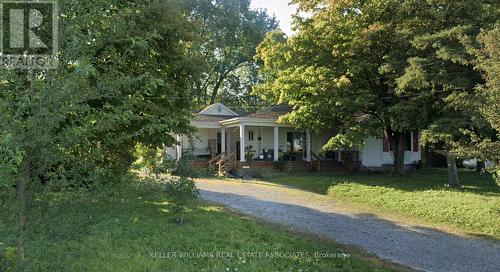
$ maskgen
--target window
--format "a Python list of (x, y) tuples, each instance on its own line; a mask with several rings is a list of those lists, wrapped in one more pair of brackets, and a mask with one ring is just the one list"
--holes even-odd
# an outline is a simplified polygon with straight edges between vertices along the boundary
[(248, 140), (250, 141), (254, 141), (254, 131), (250, 130), (248, 133)]
[(405, 135), (406, 139), (406, 143), (405, 143), (406, 145), (405, 150), (408, 151), (412, 151), (412, 141), (411, 132), (407, 132)]

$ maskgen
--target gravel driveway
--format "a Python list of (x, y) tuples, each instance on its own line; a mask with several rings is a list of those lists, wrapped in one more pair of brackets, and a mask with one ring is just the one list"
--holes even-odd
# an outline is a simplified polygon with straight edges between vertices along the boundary
[(360, 213), (343, 207), (330, 197), (272, 184), (247, 182), (210, 180), (200, 180), (197, 184), (204, 199), (222, 204), (241, 212), (263, 220), (284, 225), (296, 230), (317, 234), (330, 238), (342, 244), (354, 245), (382, 258), (397, 263), (419, 270), (448, 272), (459, 271), (469, 272), (500, 271), (500, 243), (477, 238), (469, 238), (447, 233), (421, 226), (407, 225), (379, 218), (373, 215)]

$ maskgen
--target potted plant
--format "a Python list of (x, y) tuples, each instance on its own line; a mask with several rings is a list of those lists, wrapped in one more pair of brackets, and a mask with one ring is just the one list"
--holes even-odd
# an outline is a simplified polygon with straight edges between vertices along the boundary
[(256, 153), (255, 150), (253, 150), (252, 146), (250, 146), (246, 148), (246, 151), (245, 158), (247, 162), (251, 162), (253, 159)]

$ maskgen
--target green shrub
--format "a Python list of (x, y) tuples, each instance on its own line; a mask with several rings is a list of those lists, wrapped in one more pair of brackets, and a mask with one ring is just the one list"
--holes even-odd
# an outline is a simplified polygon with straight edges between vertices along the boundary
[(196, 200), (199, 196), (199, 192), (194, 181), (186, 177), (172, 177), (163, 179), (163, 184), (164, 182), (168, 201), (172, 208), (172, 212), (178, 217), (177, 221), (180, 225), (184, 224), (184, 213), (186, 208)]
[(245, 155), (245, 158), (247, 162), (251, 162), (253, 159), (256, 153), (256, 151), (250, 148), (248, 148)]
[(15, 271), (14, 268), (16, 264), (17, 257), (17, 253), (15, 248), (11, 247), (4, 247), (2, 243), (0, 241), (0, 271), (3, 272), (11, 272)]
[(500, 188), (500, 168), (497, 168), (492, 171), (493, 173), (493, 177), (496, 182), (496, 183)]

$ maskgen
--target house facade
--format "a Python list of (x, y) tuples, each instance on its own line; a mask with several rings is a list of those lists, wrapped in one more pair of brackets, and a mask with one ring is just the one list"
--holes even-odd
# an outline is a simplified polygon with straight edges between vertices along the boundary
[[(191, 125), (197, 129), (196, 136), (191, 139), (183, 135), (177, 135), (178, 147), (167, 150), (170, 156), (179, 159), (189, 150), (195, 158), (192, 164), (198, 167), (208, 167), (213, 166), (222, 170), (227, 171), (234, 169), (273, 168), (273, 161), (289, 161), (289, 167), (299, 170), (340, 170), (346, 167), (347, 161), (350, 168), (366, 167), (371, 168), (380, 168), (393, 163), (392, 154), (386, 140), (375, 138), (367, 138), (365, 146), (359, 149), (340, 150), (329, 152), (320, 152), (322, 148), (339, 131), (334, 128), (318, 133), (313, 133), (308, 130), (298, 130), (290, 125), (278, 123), (278, 118), (292, 110), (287, 106), (275, 106), (263, 111), (252, 113), (236, 112), (222, 104), (217, 103), (193, 115)], [(409, 138), (409, 143), (405, 157), (405, 163), (409, 165), (420, 161), (421, 157), (418, 137), (418, 133), (410, 133)]]

